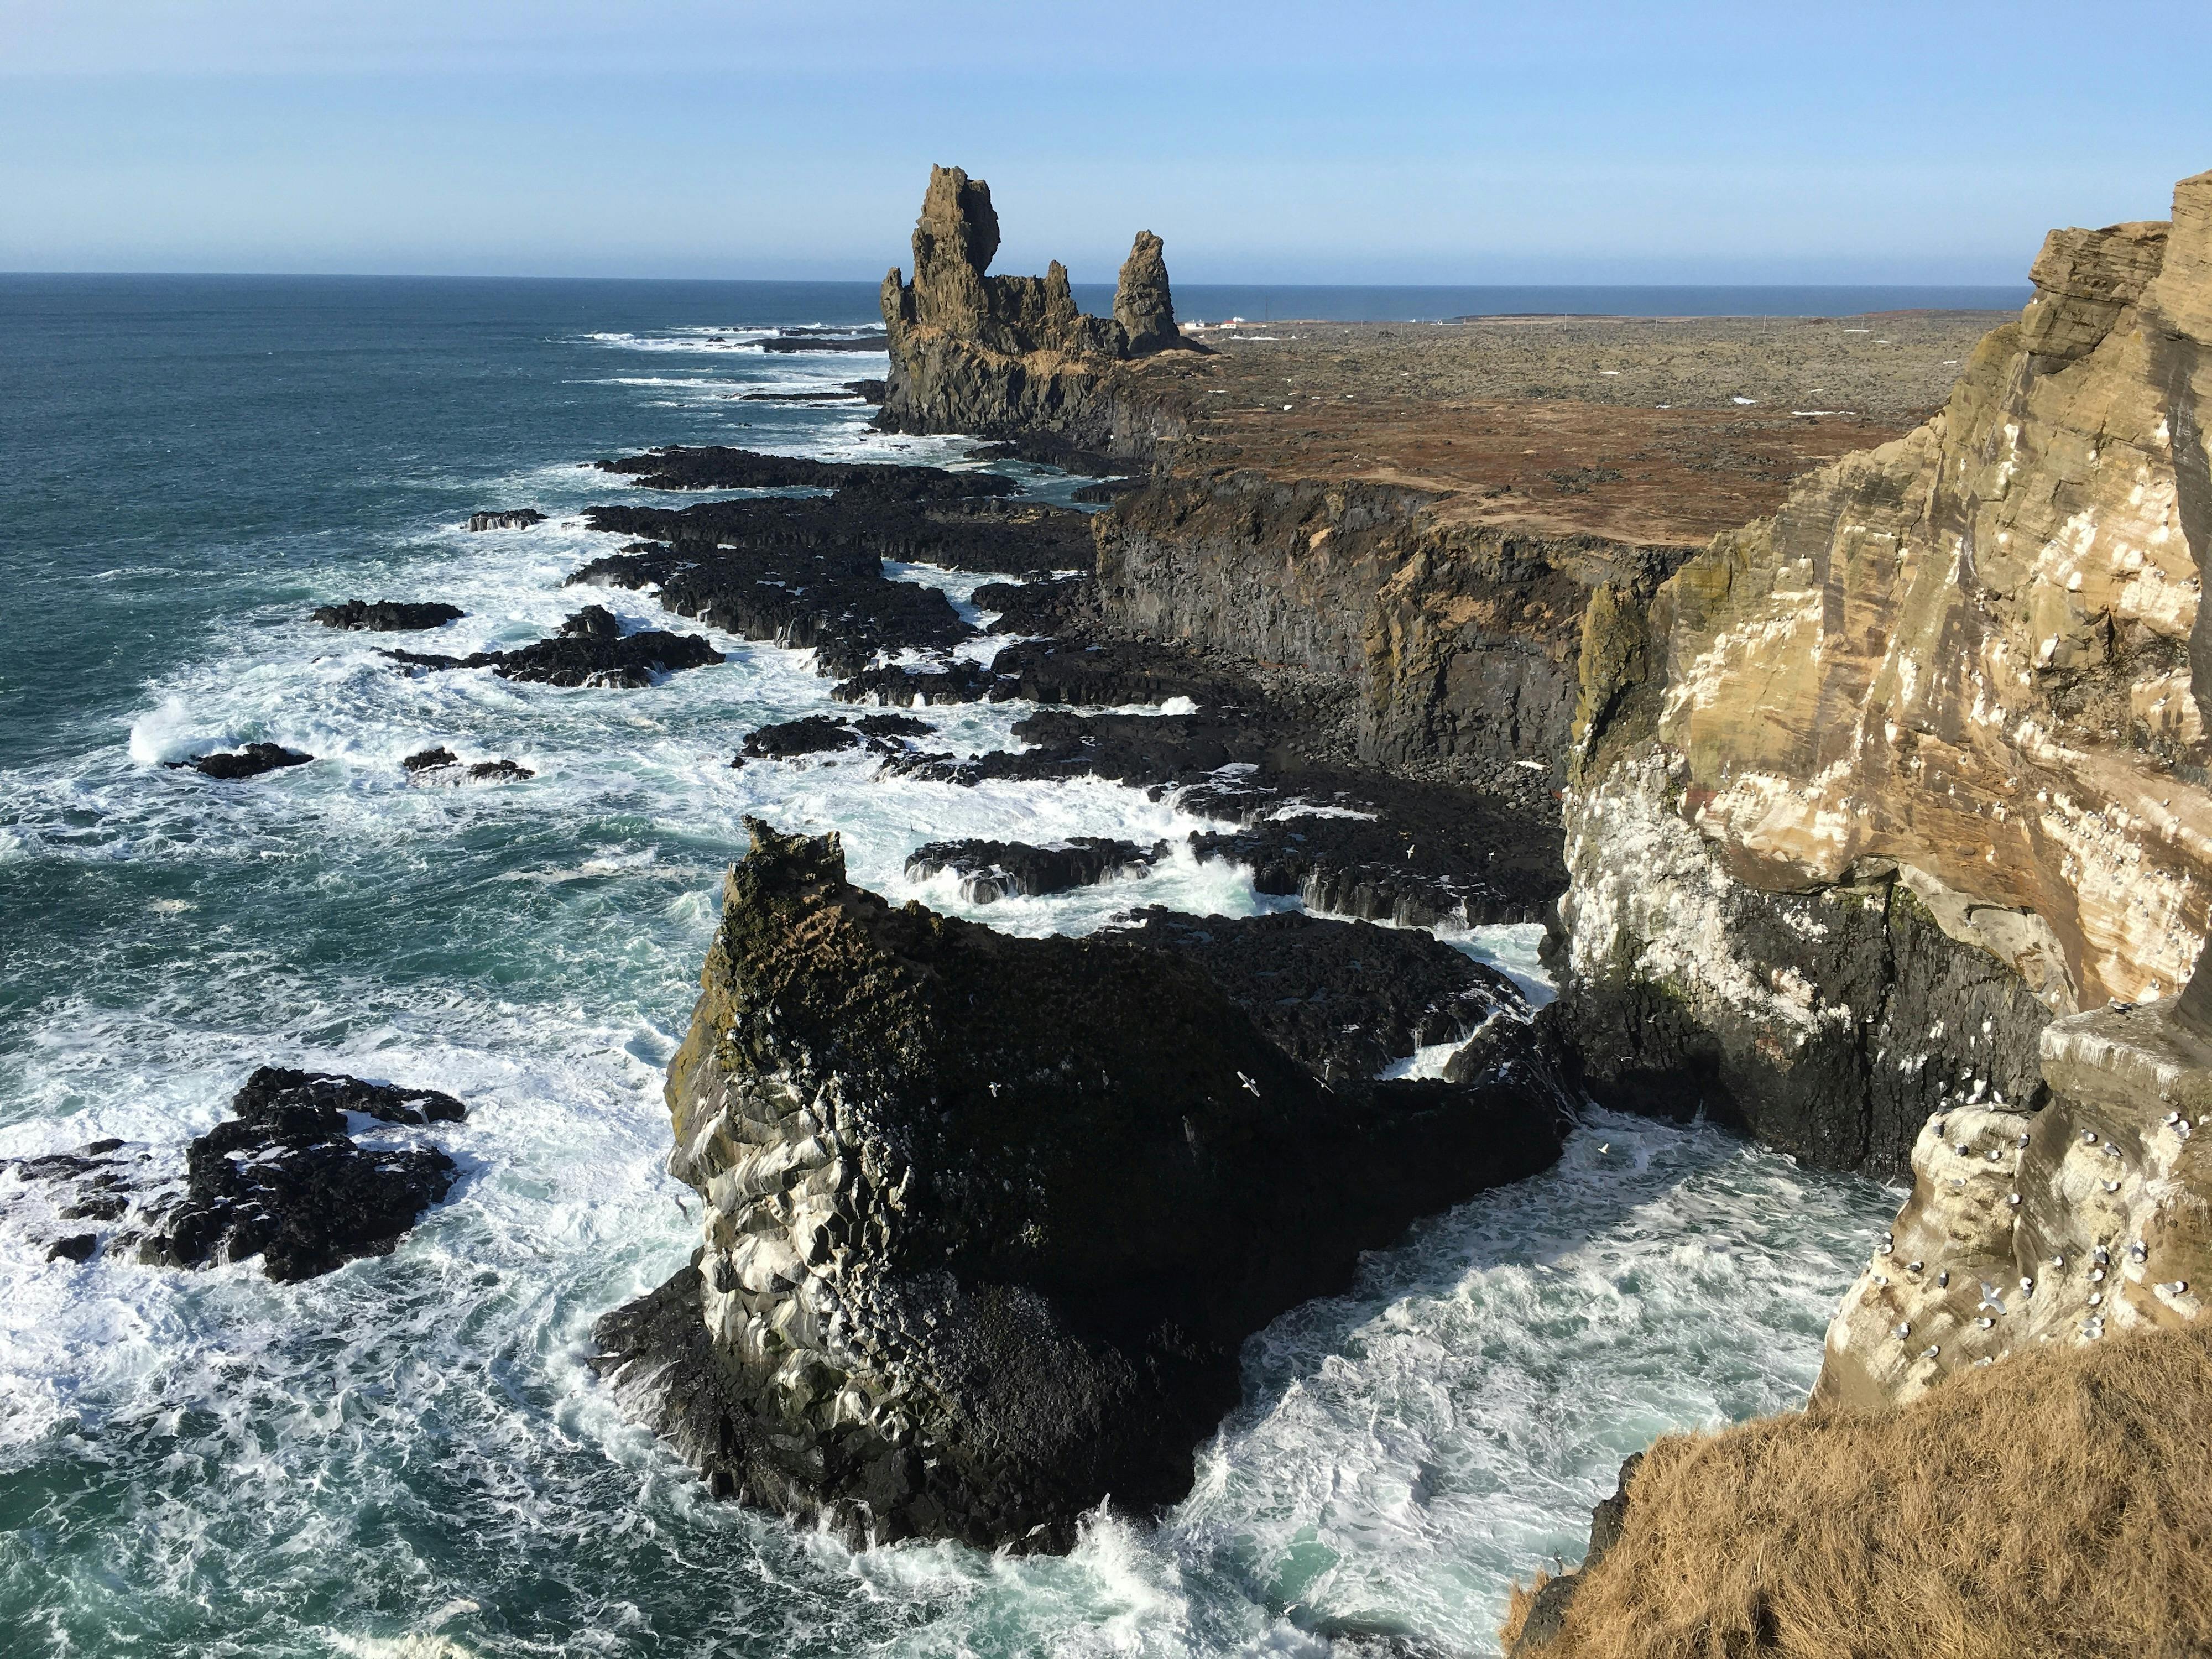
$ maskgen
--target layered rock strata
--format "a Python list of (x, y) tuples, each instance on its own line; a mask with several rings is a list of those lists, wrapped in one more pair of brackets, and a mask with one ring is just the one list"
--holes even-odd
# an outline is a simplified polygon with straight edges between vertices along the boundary
[(1161, 413), (1127, 394), (1108, 372), (1115, 364), (1164, 351), (1194, 350), (1176, 326), (1161, 241), (1149, 232), (1140, 233), (1121, 271), (1111, 319), (1085, 315), (1073, 301), (1065, 267), (1054, 260), (1044, 277), (987, 275), (1000, 239), (988, 185), (957, 168), (933, 167), (913, 239), (913, 280), (895, 268), (884, 277), (881, 298), (890, 365), (878, 424), (890, 431), (1052, 434), (1083, 449), (1139, 453), (1158, 432)]
[[(1978, 1083), (2016, 1109), (2037, 1104), (2033, 1037), (2050, 1017), (2178, 992), (2204, 938), (2212, 836), (2201, 671), (2191, 668), (2203, 556), (2212, 519), (2196, 409), (2212, 374), (2212, 174), (2178, 186), (2175, 223), (2054, 233), (2035, 267), (2036, 298), (1975, 352), (1944, 411), (1902, 439), (1838, 462), (1798, 484), (1776, 516), (1719, 537), (1643, 603), (1632, 592), (1605, 593), (1583, 627), (1575, 780), (1565, 808), (1573, 886), (1561, 909), (1570, 979), (1565, 1009), (1592, 1059), (1594, 1091), (1628, 1102), (1657, 1077), (1703, 1105), (1827, 1164), (1901, 1170), (1929, 1111)], [(1809, 1093), (1825, 1099), (1830, 1139), (1789, 1127)]]
[(670, 1067), (675, 1172), (705, 1199), (704, 1242), (693, 1267), (600, 1325), (601, 1369), (718, 1488), (865, 1539), (933, 1535), (1022, 1549), (1066, 1547), (1079, 1515), (1107, 1497), (1136, 1510), (1181, 1497), (1192, 1478), (1191, 1450), (1237, 1400), (1242, 1340), (1286, 1306), (1345, 1283), (1358, 1251), (1389, 1241), (1412, 1218), (1548, 1164), (1565, 1130), (1561, 1097), (1533, 1066), (1504, 1066), (1480, 1085), (1376, 1085), (1331, 1091), (1269, 1041), (1194, 966), (1105, 939), (1015, 939), (852, 889), (836, 838), (787, 837), (755, 823), (753, 852), (732, 871), (690, 1034)]

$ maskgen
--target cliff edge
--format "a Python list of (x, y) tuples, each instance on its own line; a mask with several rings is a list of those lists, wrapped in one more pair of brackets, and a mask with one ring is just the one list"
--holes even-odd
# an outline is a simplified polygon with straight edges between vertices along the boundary
[(2212, 860), (2200, 566), (2212, 537), (2212, 499), (2197, 412), (2212, 384), (2212, 173), (2179, 185), (2172, 222), (2053, 232), (2033, 270), (2036, 295), (2018, 321), (1987, 336), (1940, 414), (1899, 440), (1844, 459), (1799, 482), (1775, 515), (1717, 537), (1652, 595), (1601, 594), (1584, 620), (1567, 824), (1571, 887), (1561, 911), (1569, 1021), (1599, 1099), (1705, 1111), (1825, 1164), (1901, 1174), (1930, 1115), (1955, 1103), (2034, 1110), (2045, 1099), (2036, 1045), (2050, 1018), (2179, 993), (2205, 938)]

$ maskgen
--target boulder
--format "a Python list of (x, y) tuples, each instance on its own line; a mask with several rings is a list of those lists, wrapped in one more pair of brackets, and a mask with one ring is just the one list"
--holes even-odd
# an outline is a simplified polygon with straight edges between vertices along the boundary
[(1080, 1516), (1108, 1498), (1138, 1512), (1181, 1498), (1192, 1481), (1192, 1453), (1238, 1399), (1241, 1344), (1285, 1308), (1346, 1284), (1361, 1250), (1390, 1243), (1413, 1218), (1551, 1163), (1567, 1122), (1561, 1097), (1532, 1079), (1328, 1088), (1271, 1042), (1194, 964), (1114, 939), (1018, 939), (852, 888), (837, 837), (787, 836), (752, 820), (753, 850), (731, 873), (690, 1034), (670, 1066), (674, 1172), (706, 1201), (701, 1253), (659, 1291), (600, 1322), (599, 1368), (720, 1490), (863, 1541), (925, 1535), (1022, 1551), (1069, 1547)]
[(354, 630), (391, 631), (419, 631), (436, 628), (462, 617), (465, 613), (459, 607), (439, 602), (414, 603), (384, 600), (371, 602), (356, 599), (320, 607), (311, 613), (311, 619), (327, 627)]
[(270, 743), (251, 743), (236, 750), (211, 752), (188, 760), (163, 763), (168, 769), (193, 769), (212, 778), (230, 781), (247, 779), (275, 770), (310, 763), (315, 757)]
[(467, 521), (466, 527), (472, 532), (526, 528), (544, 521), (547, 515), (533, 509), (485, 510), (472, 514)]

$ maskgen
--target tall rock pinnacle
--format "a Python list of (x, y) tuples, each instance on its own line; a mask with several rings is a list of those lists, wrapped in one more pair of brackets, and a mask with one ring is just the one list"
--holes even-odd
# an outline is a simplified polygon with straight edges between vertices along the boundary
[(1131, 356), (1144, 355), (1185, 343), (1176, 325), (1161, 238), (1148, 230), (1138, 233), (1129, 256), (1121, 268), (1113, 313), (1127, 336), (1127, 349)]

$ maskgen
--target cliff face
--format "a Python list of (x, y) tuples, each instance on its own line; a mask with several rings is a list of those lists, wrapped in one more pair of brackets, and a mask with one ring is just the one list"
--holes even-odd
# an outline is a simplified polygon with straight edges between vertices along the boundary
[(836, 838), (786, 837), (755, 823), (752, 854), (732, 871), (690, 1033), (669, 1067), (674, 1170), (705, 1202), (702, 1250), (666, 1286), (601, 1322), (602, 1370), (720, 1489), (803, 1518), (826, 1517), (849, 1538), (953, 1537), (985, 1547), (1066, 1548), (1079, 1516), (1108, 1496), (1139, 1510), (1187, 1491), (1194, 1449), (1237, 1399), (1240, 1344), (1282, 1310), (1347, 1282), (1359, 1251), (1387, 1243), (1413, 1218), (1550, 1164), (1565, 1130), (1565, 1099), (1540, 1063), (1493, 1048), (1480, 1082), (1322, 1085), (1194, 966), (1136, 942), (1011, 937), (850, 888)]
[(1121, 504), (1098, 525), (1101, 601), (1119, 626), (1142, 635), (1176, 639), (1346, 678), (1358, 689), (1356, 739), (1363, 757), (1386, 764), (1461, 757), (1494, 762), (1536, 757), (1549, 766), (1566, 751), (1575, 705), (1583, 611), (1597, 586), (1648, 592), (1689, 550), (1620, 544), (1600, 537), (1449, 522), (1443, 493), (1401, 485), (1281, 480), (1249, 471), (1224, 477), (1164, 477)]
[[(2212, 174), (2179, 185), (2174, 222), (2054, 233), (2033, 269), (2037, 295), (2020, 319), (1983, 342), (1942, 413), (1902, 439), (1842, 460), (1800, 483), (1774, 516), (1721, 537), (1662, 586), (1651, 604), (1594, 606), (1583, 634), (1576, 781), (1566, 802), (1573, 886), (1561, 909), (1572, 982), (1564, 1016), (1578, 1029), (1597, 1092), (1626, 1100), (1650, 1072), (1691, 1078), (1702, 1104), (1756, 1126), (1797, 1110), (1808, 1088), (1835, 1096), (1845, 1132), (1832, 1146), (1785, 1133), (1781, 1144), (1849, 1167), (1901, 1170), (1928, 1109), (1976, 1085), (2017, 1107), (2037, 1103), (2033, 1037), (2048, 1017), (2178, 992), (2205, 933), (2212, 833), (2198, 624), (2199, 562), (2212, 534), (2197, 408), (2212, 381)], [(1869, 928), (1865, 896), (1878, 889), (1890, 945), (1868, 974), (1835, 971)], [(1659, 879), (1632, 878), (1638, 860), (1656, 860)]]
[(1154, 434), (1107, 383), (1112, 365), (1163, 351), (1190, 349), (1177, 329), (1160, 238), (1140, 232), (1121, 272), (1111, 319), (1081, 313), (1073, 299), (1065, 267), (1054, 260), (1044, 277), (987, 275), (1000, 240), (988, 185), (957, 168), (933, 167), (913, 240), (914, 279), (894, 268), (884, 280), (881, 299), (891, 362), (879, 424), (890, 430), (969, 433), (982, 435), (1051, 434), (1100, 453), (1141, 453)]

